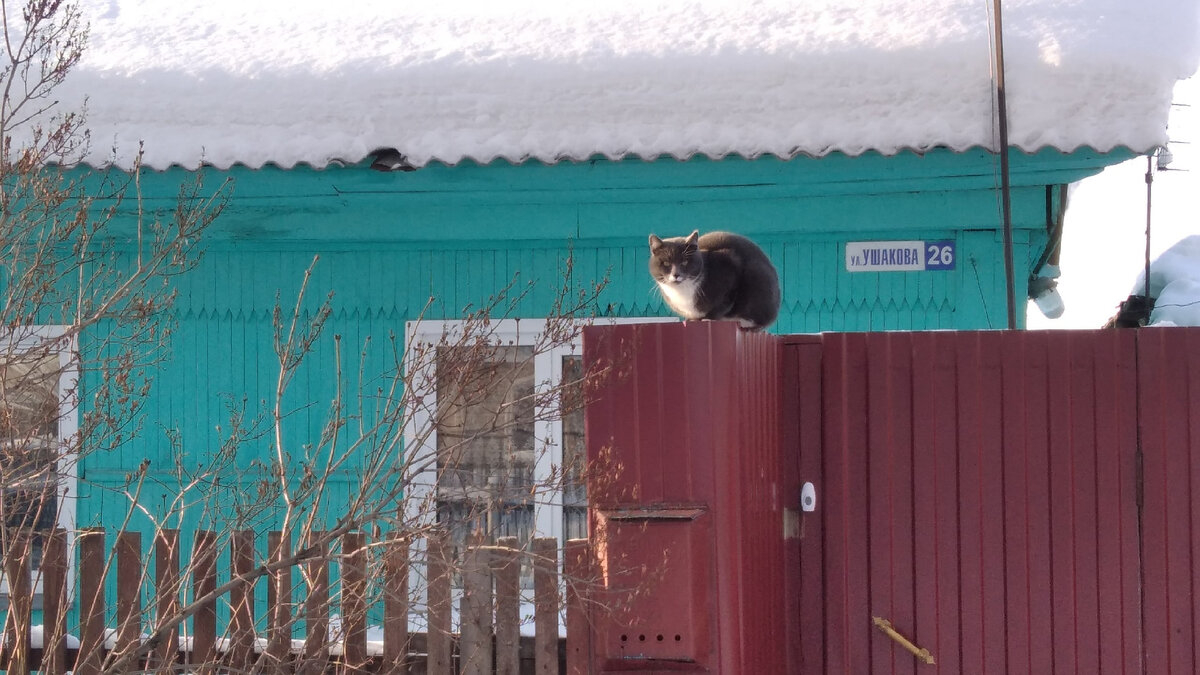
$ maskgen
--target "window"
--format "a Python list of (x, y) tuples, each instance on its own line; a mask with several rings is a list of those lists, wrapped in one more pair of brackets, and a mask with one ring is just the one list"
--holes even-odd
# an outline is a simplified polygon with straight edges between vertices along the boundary
[[(0, 338), (0, 497), (3, 501), (0, 507), (5, 528), (22, 528), (33, 532), (31, 567), (34, 573), (35, 607), (40, 607), (40, 568), (44, 536), (57, 526), (70, 531), (74, 525), (74, 497), (76, 490), (76, 458), (65, 451), (77, 428), (75, 388), (77, 380), (76, 363), (73, 346), (59, 327), (20, 328)], [(7, 605), (8, 583), (0, 570), (0, 606)]]
[[(481, 355), (476, 347), (456, 345), (456, 336), (465, 329), (462, 321), (411, 322), (407, 330), (412, 381), (421, 402), (406, 429), (405, 452), (412, 458), (425, 458), (411, 476), (408, 498), (409, 518), (428, 523), (434, 519), (449, 530), (456, 548), (462, 545), (470, 533), (479, 528), (490, 541), (502, 536), (516, 536), (525, 546), (534, 537), (557, 537), (561, 546), (567, 539), (587, 537), (587, 497), (582, 472), (586, 458), (581, 388), (578, 384), (583, 372), (580, 343), (559, 345), (534, 353), (547, 323), (541, 320), (523, 319), (494, 322), (495, 330), (488, 330), (489, 348)], [(625, 319), (629, 322), (673, 319)], [(454, 350), (472, 350), (460, 355)]]
[[(455, 548), (462, 546), (471, 532), (480, 529), (491, 539), (513, 535), (526, 542), (534, 533), (534, 507), (538, 491), (535, 481), (535, 431), (533, 347), (509, 345), (497, 347), (482, 360), (472, 360), (471, 347), (438, 347), (436, 353), (438, 416), (436, 432), (436, 497), (437, 521), (449, 529)], [(468, 363), (472, 371), (451, 376), (447, 374)]]
[(563, 413), (557, 422), (561, 430), (563, 485), (562, 505), (563, 509), (563, 534), (565, 540), (587, 538), (587, 504), (586, 485), (582, 475), (586, 460), (582, 379), (583, 372), (582, 357), (575, 354), (565, 354), (557, 361), (561, 374), (557, 381), (562, 382)]

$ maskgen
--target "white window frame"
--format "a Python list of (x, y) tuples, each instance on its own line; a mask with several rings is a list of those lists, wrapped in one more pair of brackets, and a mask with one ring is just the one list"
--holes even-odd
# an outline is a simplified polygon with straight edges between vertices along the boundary
[[(404, 429), (404, 453), (415, 452), (430, 458), (437, 455), (437, 429), (432, 429), (421, 444), (416, 436), (433, 425), (431, 412), (437, 409), (437, 365), (424, 364), (430, 373), (413, 372), (421, 366), (414, 363), (414, 345), (438, 346), (448, 334), (452, 342), (468, 323), (463, 321), (425, 321), (411, 321), (406, 324), (407, 371), (414, 386), (425, 386), (418, 393), (423, 404), (414, 410)], [(534, 416), (542, 421), (534, 424), (535, 449), (534, 482), (550, 478), (553, 466), (563, 466), (563, 422), (557, 418), (547, 423), (548, 411), (540, 407)], [(408, 490), (404, 506), (407, 521), (420, 525), (432, 525), (437, 516), (436, 509), (428, 508), (437, 489), (437, 465), (407, 476)], [(560, 345), (534, 356), (534, 386), (539, 394), (558, 385), (563, 376), (563, 357), (582, 356), (582, 336), (568, 345)], [(496, 345), (529, 346), (537, 342), (546, 329), (546, 318), (508, 318), (493, 322), (488, 332)], [(563, 489), (555, 485), (534, 503), (534, 537), (557, 537), (559, 546), (563, 546)], [(579, 324), (667, 323), (680, 321), (672, 317), (593, 318)], [(558, 407), (557, 399), (551, 405)]]
[[(436, 364), (423, 364), (432, 372), (418, 373), (412, 369), (422, 367), (412, 362), (416, 350), (410, 347), (421, 343), (436, 347), (449, 335), (450, 343), (469, 324), (462, 320), (409, 321), (406, 325), (407, 371), (414, 386), (425, 385), (418, 393), (424, 405), (415, 409), (405, 427), (403, 452), (417, 451), (423, 457), (436, 457), (437, 431), (432, 427), (431, 412), (436, 410)], [(535, 412), (535, 448), (534, 482), (548, 480), (555, 466), (562, 467), (562, 423), (560, 419), (547, 420), (549, 413), (561, 403), (554, 399), (550, 409), (540, 408)], [(428, 507), (435, 499), (437, 469), (435, 465), (407, 477), (406, 521), (420, 525), (433, 525), (437, 511)], [(582, 335), (577, 340), (534, 355), (534, 373), (535, 391), (541, 394), (561, 383), (563, 357), (582, 355)], [(563, 491), (556, 485), (541, 495), (534, 505), (534, 537), (556, 537), (561, 548), (564, 544), (563, 519)], [(488, 332), (496, 345), (532, 346), (541, 338), (548, 322), (544, 319), (504, 319), (493, 321)], [(609, 325), (656, 322), (678, 322), (674, 317), (628, 317), (624, 318), (603, 318), (579, 322), (579, 325)], [(416, 437), (425, 429), (431, 429), (421, 444)]]
[[(437, 408), (436, 363), (416, 364), (412, 362), (417, 349), (407, 348), (408, 372), (414, 375), (409, 379), (413, 386), (425, 386), (418, 393), (423, 405), (415, 410), (405, 428), (403, 452), (430, 458), (437, 457), (437, 431), (432, 418)], [(406, 521), (422, 525), (433, 525), (436, 519), (436, 510), (429, 507), (436, 500), (437, 468), (435, 463), (423, 470), (407, 475)], [(561, 423), (538, 421), (534, 425), (535, 449), (534, 481), (550, 476), (551, 466), (562, 464), (561, 442), (555, 442), (561, 435)], [(432, 321), (409, 321), (406, 327), (406, 347), (422, 343), (434, 347), (439, 346), (448, 335), (451, 344), (468, 323), (462, 320)], [(497, 345), (523, 346), (533, 344), (545, 330), (546, 321), (538, 319), (511, 319), (497, 321), (489, 334)], [(534, 536), (554, 536), (561, 539), (562, 522), (554, 523), (552, 514), (556, 507), (561, 515), (562, 493), (556, 488), (541, 495), (534, 505)], [(561, 364), (556, 369), (553, 362), (565, 356), (581, 353), (581, 344), (561, 345), (548, 352), (534, 355), (534, 380), (536, 391), (544, 391), (555, 375), (561, 376)], [(544, 419), (546, 410), (535, 410), (535, 418)], [(416, 437), (429, 429), (423, 443)], [(423, 366), (428, 369), (427, 373), (414, 372)]]
[[(78, 429), (78, 401), (79, 361), (76, 336), (64, 339), (70, 327), (63, 325), (36, 325), (17, 329), (15, 334), (0, 335), (0, 347), (6, 352), (23, 349), (31, 349), (44, 342), (57, 342), (60, 372), (57, 394), (60, 407), (58, 421), (59, 466), (55, 468), (59, 481), (58, 500), (56, 507), (56, 525), (67, 533), (68, 587), (68, 598), (71, 597), (76, 563), (73, 552), (78, 488), (78, 455), (72, 450)], [(38, 568), (31, 569), (35, 601), (43, 593), (43, 580)], [(0, 595), (7, 601), (10, 589), (7, 577), (0, 568)]]
[[(423, 351), (428, 358), (428, 351), (413, 347), (422, 343), (435, 347), (447, 339), (451, 346), (469, 322), (461, 320), (425, 320), (406, 322), (405, 371), (412, 386), (419, 387), (408, 400), (420, 400), (421, 404), (413, 407), (404, 424), (402, 453), (417, 452), (424, 457), (436, 457), (437, 436), (430, 413), (436, 410), (436, 362), (419, 364), (416, 358)], [(436, 507), (437, 468), (435, 464), (429, 469), (406, 476), (405, 521), (420, 528), (436, 524)], [(562, 466), (562, 422), (557, 420), (535, 422), (535, 457), (534, 482), (549, 478), (552, 466)], [(562, 489), (556, 486), (542, 495), (534, 504), (534, 537), (556, 537), (560, 549), (564, 546)], [(495, 344), (517, 346), (534, 344), (546, 329), (547, 319), (495, 319), (488, 330)], [(582, 335), (575, 341), (534, 356), (535, 391), (545, 392), (547, 387), (555, 387), (562, 379), (562, 357), (582, 355)], [(413, 592), (414, 611), (410, 619), (410, 629), (416, 631), (426, 630), (423, 613), (427, 608), (427, 589), (424, 562), (425, 540), (418, 538), (412, 542), (409, 587)], [(577, 322), (581, 325), (605, 325), (679, 322), (675, 317), (606, 317)], [(457, 626), (461, 587), (452, 589), (451, 615), (453, 624)], [(532, 597), (526, 597), (527, 590), (522, 592), (523, 616), (532, 612)], [(545, 420), (545, 411), (539, 408), (534, 417)], [(418, 437), (429, 430), (422, 443)], [(550, 405), (558, 407), (557, 399)], [(560, 629), (564, 618), (560, 614)]]

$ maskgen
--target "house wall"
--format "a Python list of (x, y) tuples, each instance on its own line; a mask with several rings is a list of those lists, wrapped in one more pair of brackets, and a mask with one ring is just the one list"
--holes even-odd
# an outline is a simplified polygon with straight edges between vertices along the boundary
[[(180, 527), (228, 522), (239, 501), (252, 500), (272, 441), (265, 428), (279, 368), (272, 344), (272, 312), (277, 296), (290, 309), (308, 266), (319, 256), (302, 308), (311, 313), (332, 290), (333, 316), (286, 399), (290, 444), (317, 438), (340, 373), (347, 392), (373, 383), (358, 384), (360, 354), (370, 377), (395, 370), (389, 335), (401, 341), (406, 320), (460, 317), (510, 285), (519, 296), (505, 316), (544, 317), (562, 285), (568, 254), (574, 259), (570, 288), (579, 291), (607, 278), (595, 309), (612, 316), (667, 315), (646, 270), (646, 237), (651, 231), (664, 236), (725, 228), (747, 234), (762, 244), (780, 271), (784, 306), (772, 332), (1000, 328), (1006, 320), (996, 158), (981, 150), (958, 153), (938, 150), (919, 155), (762, 159), (611, 161), (554, 164), (429, 166), (413, 172), (381, 173), (362, 167), (207, 170), (203, 180), (234, 179), (233, 200), (211, 228), (201, 264), (178, 280), (177, 327), (143, 413), (144, 423), (136, 438), (118, 452), (89, 456), (82, 465), (78, 525), (116, 525), (130, 512), (127, 474), (145, 458), (151, 459), (150, 478), (141, 488), (134, 527), (145, 527), (179, 495), (182, 471), (218, 451), (236, 413), (253, 429), (221, 478), (230, 486), (219, 512), (194, 506)], [(1013, 215), (1018, 279), (1024, 279), (1046, 242), (1046, 186), (1074, 182), (1126, 157), (1126, 153), (1099, 154), (1085, 149), (1068, 155), (1055, 151), (1013, 156)], [(876, 240), (954, 240), (958, 251), (958, 266), (949, 272), (848, 273), (844, 264), (845, 241)], [(179, 169), (141, 175), (142, 207), (148, 213), (169, 213), (190, 173)], [(331, 517), (354, 493), (354, 467), (346, 468), (340, 490), (326, 502)], [(131, 205), (125, 205), (120, 226), (131, 232)], [(270, 524), (256, 520), (237, 525), (265, 529)], [(1024, 283), (1018, 283), (1018, 302), (1024, 307)], [(83, 400), (97, 382), (85, 379)]]

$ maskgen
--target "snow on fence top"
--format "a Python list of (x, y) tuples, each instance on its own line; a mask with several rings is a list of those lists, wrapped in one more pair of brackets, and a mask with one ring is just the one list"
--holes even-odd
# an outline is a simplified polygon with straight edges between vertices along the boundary
[[(779, 155), (879, 152), (890, 154), (905, 149), (994, 147), (990, 0), (661, 0), (507, 0), (500, 2), (357, 0), (353, 2), (299, 2), (295, 0), (82, 0), (92, 34), (82, 62), (58, 94), (64, 105), (74, 107), (87, 95), (93, 149), (87, 162), (129, 167), (142, 140), (148, 166), (325, 165), (332, 161), (357, 162), (379, 147), (398, 148), (411, 163), (582, 159), (592, 156)], [(1191, 0), (1006, 0), (1003, 9), (1011, 143), (1022, 150), (1129, 147), (1141, 151), (1163, 143), (1173, 85), (1194, 71), (1200, 54), (1200, 3)]]

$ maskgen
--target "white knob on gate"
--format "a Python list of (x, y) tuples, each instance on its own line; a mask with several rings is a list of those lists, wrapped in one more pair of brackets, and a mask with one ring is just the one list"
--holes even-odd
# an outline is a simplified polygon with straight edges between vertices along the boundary
[(807, 482), (802, 486), (801, 497), (801, 509), (805, 512), (811, 512), (815, 511), (816, 505), (816, 496), (815, 487), (812, 482)]

